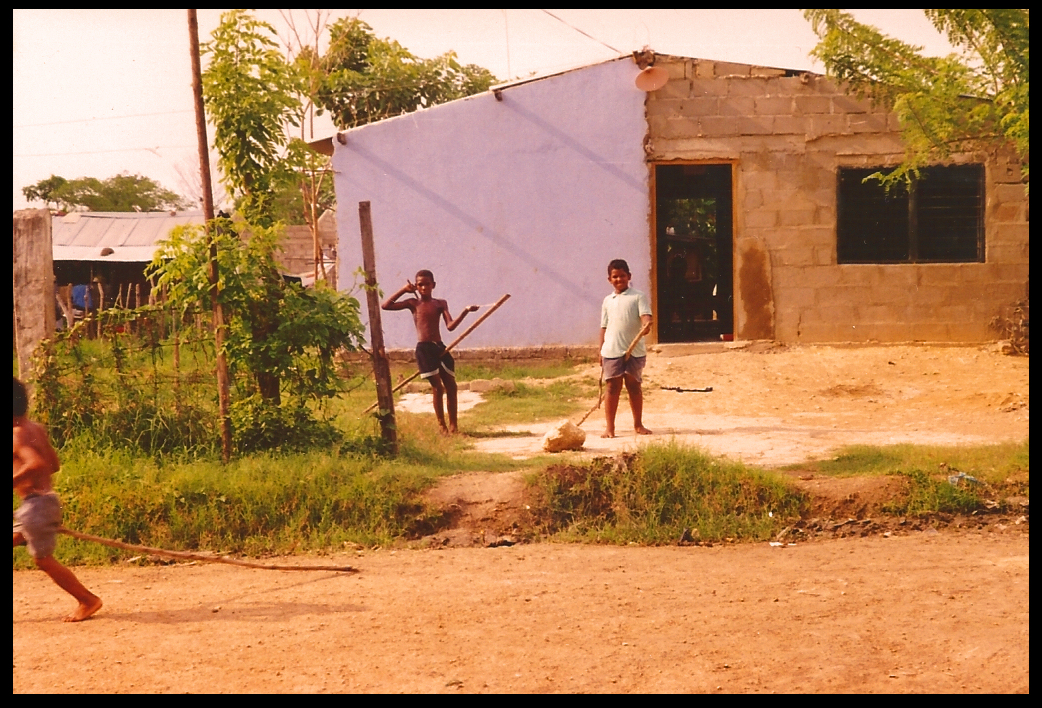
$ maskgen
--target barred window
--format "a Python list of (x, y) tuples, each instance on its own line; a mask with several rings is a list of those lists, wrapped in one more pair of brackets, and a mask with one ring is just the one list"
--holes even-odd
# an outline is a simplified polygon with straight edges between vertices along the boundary
[(984, 262), (984, 166), (978, 164), (922, 168), (919, 178), (909, 185), (897, 184), (887, 191), (876, 179), (865, 181), (866, 177), (885, 168), (840, 168), (838, 172), (837, 215), (837, 255), (839, 264), (865, 263)]

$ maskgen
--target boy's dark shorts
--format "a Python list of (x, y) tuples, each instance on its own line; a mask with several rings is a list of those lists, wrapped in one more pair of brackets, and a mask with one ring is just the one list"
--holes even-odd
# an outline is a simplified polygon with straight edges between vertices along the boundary
[(15, 521), (13, 528), (14, 533), (21, 533), (26, 542), (28, 553), (35, 559), (45, 558), (52, 555), (56, 547), (57, 535), (61, 522), (62, 514), (60, 501), (57, 495), (53, 493), (28, 495), (14, 513)]
[(628, 374), (640, 384), (642, 381), (642, 372), (645, 366), (646, 360), (646, 356), (632, 357), (625, 361), (623, 357), (615, 358), (603, 358), (603, 379), (608, 380)]
[(441, 342), (419, 342), (416, 347), (415, 354), (421, 378), (429, 378), (442, 371), (454, 378), (454, 360), (451, 354), (446, 353), (446, 345)]

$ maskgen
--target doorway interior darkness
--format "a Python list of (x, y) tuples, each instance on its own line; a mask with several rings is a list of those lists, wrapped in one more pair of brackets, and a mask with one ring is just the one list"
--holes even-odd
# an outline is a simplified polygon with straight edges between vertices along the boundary
[(658, 338), (660, 342), (687, 342), (719, 340), (733, 335), (733, 249), (731, 164), (690, 165), (662, 164), (655, 166), (657, 299), (658, 303)]

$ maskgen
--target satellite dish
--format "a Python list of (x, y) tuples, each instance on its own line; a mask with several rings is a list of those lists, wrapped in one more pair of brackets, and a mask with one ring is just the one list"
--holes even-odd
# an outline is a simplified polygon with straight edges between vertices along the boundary
[(638, 89), (647, 92), (651, 92), (662, 88), (667, 82), (669, 77), (666, 69), (661, 67), (651, 66), (639, 72), (635, 80), (635, 84)]

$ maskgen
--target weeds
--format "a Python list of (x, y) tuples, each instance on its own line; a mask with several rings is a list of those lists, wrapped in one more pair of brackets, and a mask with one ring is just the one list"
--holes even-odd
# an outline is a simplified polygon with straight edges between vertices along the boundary
[(761, 540), (771, 537), (787, 523), (799, 518), (807, 503), (804, 495), (792, 489), (780, 477), (672, 444), (647, 446), (635, 454), (611, 459), (601, 458), (586, 465), (553, 466), (531, 479), (537, 497), (535, 514), (544, 532), (570, 539), (618, 543), (631, 542), (655, 544), (674, 543), (687, 533), (703, 540)]
[(917, 516), (935, 513), (953, 513), (968, 514), (983, 508), (985, 503), (982, 496), (983, 486), (979, 483), (962, 485), (952, 484), (946, 479), (938, 479), (921, 470), (914, 470), (905, 473), (909, 485), (907, 497), (903, 500), (885, 504), (882, 509), (889, 513), (905, 516)]

